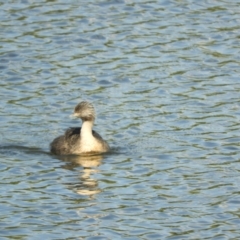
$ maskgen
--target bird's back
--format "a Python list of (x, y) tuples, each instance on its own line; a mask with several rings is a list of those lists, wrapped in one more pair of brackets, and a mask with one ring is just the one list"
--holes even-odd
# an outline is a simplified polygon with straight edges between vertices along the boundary
[(73, 148), (75, 148), (76, 144), (79, 143), (80, 138), (80, 134), (81, 128), (77, 127), (71, 127), (66, 130), (64, 135), (62, 135), (54, 139), (50, 145), (50, 149), (52, 153), (59, 155), (62, 155), (73, 154)]

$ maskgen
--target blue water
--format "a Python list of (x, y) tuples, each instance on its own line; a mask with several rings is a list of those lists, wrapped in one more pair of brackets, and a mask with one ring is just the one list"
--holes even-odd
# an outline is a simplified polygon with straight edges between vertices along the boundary
[[(239, 225), (240, 187), (240, 133), (239, 129), (240, 115), (240, 46), (239, 42), (240, 20), (240, 2), (233, 0), (221, 1), (144, 1), (129, 0), (65, 1), (32, 1), (28, 0), (0, 1), (0, 97), (1, 101), (0, 116), (0, 214), (0, 239), (85, 239), (90, 240), (113, 239), (218, 239), (240, 239)], [(50, 155), (49, 143), (71, 126), (80, 126), (80, 122), (69, 118), (75, 105), (82, 100), (87, 100), (93, 103), (97, 111), (95, 128), (108, 142), (112, 148), (111, 152), (103, 155), (88, 157), (79, 156), (71, 157)]]

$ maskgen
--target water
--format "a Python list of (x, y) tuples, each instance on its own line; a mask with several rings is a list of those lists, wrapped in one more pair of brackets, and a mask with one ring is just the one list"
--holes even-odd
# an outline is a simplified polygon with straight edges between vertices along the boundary
[[(0, 230), (1, 239), (85, 239), (89, 240), (118, 239), (239, 239), (240, 181), (240, 133), (239, 129), (240, 111), (240, 86), (239, 82), (240, 46), (239, 41), (240, 19), (240, 1), (179, 1), (137, 1), (133, 0), (61, 1), (1, 0), (0, 5), (0, 96), (1, 100), (0, 119), (1, 132), (0, 157), (0, 209), (1, 213)], [(52, 156), (49, 152), (49, 143), (69, 126), (79, 126), (79, 122), (68, 118), (74, 107), (82, 99), (92, 101), (98, 113), (95, 129), (113, 146), (109, 154), (89, 158)]]

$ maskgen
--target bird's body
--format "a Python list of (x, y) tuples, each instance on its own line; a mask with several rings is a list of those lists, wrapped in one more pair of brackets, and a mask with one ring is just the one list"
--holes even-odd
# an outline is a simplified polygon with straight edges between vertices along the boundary
[(93, 107), (91, 103), (85, 102), (81, 102), (75, 107), (74, 116), (82, 119), (82, 127), (70, 128), (66, 130), (65, 134), (54, 139), (50, 145), (50, 149), (53, 154), (62, 155), (68, 155), (75, 154), (77, 155), (89, 153), (100, 153), (109, 151), (110, 147), (107, 143), (96, 131), (92, 130), (93, 125), (95, 118), (95, 112)]

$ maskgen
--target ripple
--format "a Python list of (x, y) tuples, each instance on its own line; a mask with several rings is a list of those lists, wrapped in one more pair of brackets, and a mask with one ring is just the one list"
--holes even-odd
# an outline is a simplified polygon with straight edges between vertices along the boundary
[[(235, 227), (239, 224), (238, 205), (240, 160), (239, 153), (239, 105), (239, 5), (234, 1), (206, 1), (195, 3), (191, 1), (166, 1), (156, 2), (127, 0), (75, 2), (49, 1), (42, 0), (37, 2), (18, 1), (13, 4), (0, 0), (1, 37), (0, 62), (1, 87), (0, 92), (2, 107), (0, 111), (1, 139), (0, 153), (1, 157), (0, 205), (3, 221), (1, 225), (0, 236), (7, 238), (30, 238), (43, 237), (51, 239), (67, 238), (101, 239), (204, 239), (233, 239), (239, 237), (239, 230)], [(112, 150), (109, 154), (89, 157), (58, 157), (50, 154), (48, 144), (55, 137), (63, 133), (67, 127), (81, 124), (68, 118), (75, 104), (83, 98), (93, 102), (98, 114), (95, 127), (110, 143)]]

